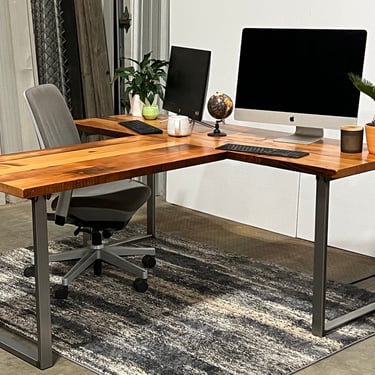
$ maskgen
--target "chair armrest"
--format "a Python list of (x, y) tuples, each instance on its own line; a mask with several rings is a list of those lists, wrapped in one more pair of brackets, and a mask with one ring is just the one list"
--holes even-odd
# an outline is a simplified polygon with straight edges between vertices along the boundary
[(65, 224), (69, 209), (73, 190), (69, 190), (61, 193), (60, 192), (56, 209), (55, 219), (55, 223), (62, 226)]

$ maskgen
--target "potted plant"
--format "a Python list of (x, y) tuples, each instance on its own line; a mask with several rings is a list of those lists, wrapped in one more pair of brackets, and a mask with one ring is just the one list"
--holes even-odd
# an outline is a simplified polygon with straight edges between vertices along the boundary
[[(159, 112), (157, 102), (159, 97), (162, 101), (164, 97), (165, 82), (167, 74), (165, 68), (168, 64), (167, 60), (162, 60), (151, 58), (151, 52), (144, 54), (142, 61), (138, 61), (131, 58), (126, 58), (135, 65), (125, 67), (121, 67), (115, 70), (113, 81), (122, 78), (124, 86), (124, 95), (125, 107), (130, 109), (130, 113), (135, 116), (142, 116), (142, 112), (148, 118), (156, 118)], [(144, 106), (154, 108), (144, 108)]]
[[(375, 101), (375, 85), (369, 81), (353, 73), (348, 73), (349, 78), (353, 84), (358, 90), (371, 98)], [(375, 153), (375, 115), (373, 120), (365, 125), (366, 142), (369, 153)]]

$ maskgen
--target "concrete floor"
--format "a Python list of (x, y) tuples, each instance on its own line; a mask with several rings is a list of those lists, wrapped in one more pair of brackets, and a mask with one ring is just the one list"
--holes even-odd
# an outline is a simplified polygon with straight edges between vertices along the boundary
[[(312, 273), (312, 243), (295, 239), (222, 219), (215, 218), (204, 214), (168, 204), (158, 198), (157, 203), (157, 229), (181, 237), (188, 238), (209, 245), (215, 246), (222, 251), (247, 255), (260, 260), (271, 261), (301, 272)], [(299, 371), (298, 375), (330, 374), (335, 375), (371, 375), (375, 373), (375, 336), (350, 347), (307, 368)], [(375, 259), (336, 249), (329, 249), (328, 264), (329, 269), (328, 278), (337, 281), (353, 283), (357, 280), (364, 280), (357, 284), (375, 292)], [(30, 202), (19, 203), (0, 207), (0, 231), (3, 235), (0, 247), (0, 252), (13, 248), (30, 245), (32, 241)], [(62, 358), (57, 358), (56, 364), (52, 368), (42, 371), (0, 349), (0, 374), (19, 375), (34, 375), (39, 374), (52, 375), (65, 375), (74, 373), (75, 375), (92, 374), (92, 372)], [(49, 227), (49, 239), (60, 238), (72, 234), (72, 227), (58, 227), (50, 222)], [(137, 214), (133, 220), (141, 223), (145, 223), (145, 209)]]

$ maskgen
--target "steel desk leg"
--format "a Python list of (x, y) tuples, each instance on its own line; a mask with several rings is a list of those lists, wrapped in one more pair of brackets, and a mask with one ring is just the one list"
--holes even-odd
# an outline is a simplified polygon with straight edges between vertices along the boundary
[(327, 244), (328, 222), (329, 200), (330, 180), (317, 175), (316, 182), (316, 199), (315, 222), (314, 262), (313, 269), (313, 306), (312, 329), (312, 334), (323, 337), (325, 328), (325, 307), (326, 279), (327, 257)]
[(150, 174), (152, 175), (147, 175), (147, 184), (151, 189), (151, 195), (147, 202), (147, 234), (153, 237), (155, 237), (156, 227), (156, 221), (155, 216), (156, 218), (155, 209), (155, 191), (156, 179), (155, 174)]
[(43, 370), (53, 365), (50, 306), (49, 262), (48, 261), (48, 239), (47, 224), (46, 201), (45, 197), (32, 198), (32, 210), (33, 232), (34, 252), (36, 269), (35, 274), (36, 319), (37, 321), (37, 344), (25, 339), (5, 330), (0, 337), (0, 347), (18, 357)]
[(365, 315), (375, 310), (375, 302), (352, 311), (330, 321), (325, 318), (326, 286), (327, 264), (327, 248), (328, 226), (329, 200), (330, 180), (317, 175), (316, 186), (316, 205), (314, 257), (313, 284), (313, 306), (312, 329), (313, 334), (321, 337), (330, 331), (353, 320)]
[(36, 269), (35, 280), (36, 310), (38, 341), (38, 356), (39, 368), (44, 369), (53, 366), (52, 349), (51, 322), (50, 303), (49, 261), (48, 256), (48, 234), (47, 221), (46, 198), (43, 196), (32, 199), (32, 206), (33, 234), (34, 244), (34, 252)]

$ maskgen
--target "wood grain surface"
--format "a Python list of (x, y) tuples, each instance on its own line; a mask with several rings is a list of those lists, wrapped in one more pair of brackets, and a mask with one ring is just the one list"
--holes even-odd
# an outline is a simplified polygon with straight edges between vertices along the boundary
[[(370, 171), (375, 169), (375, 155), (369, 154), (365, 147), (363, 152), (358, 154), (341, 154), (339, 141), (326, 139), (310, 145), (299, 145), (273, 141), (282, 134), (274, 132), (245, 127), (224, 125), (227, 137), (208, 137), (207, 133), (212, 130), (200, 125), (195, 125), (193, 135), (186, 137), (172, 137), (167, 135), (165, 117), (150, 121), (150, 123), (163, 129), (163, 134), (145, 136), (136, 134), (130, 130), (121, 126), (117, 122), (133, 118), (124, 115), (111, 118), (78, 120), (77, 126), (81, 131), (115, 136), (107, 140), (45, 150), (31, 151), (0, 156), (0, 191), (22, 198), (29, 198), (81, 187), (160, 172), (227, 159), (235, 160), (306, 173), (335, 179)], [(309, 155), (298, 159), (222, 151), (215, 148), (224, 143), (237, 143), (309, 151)]]

